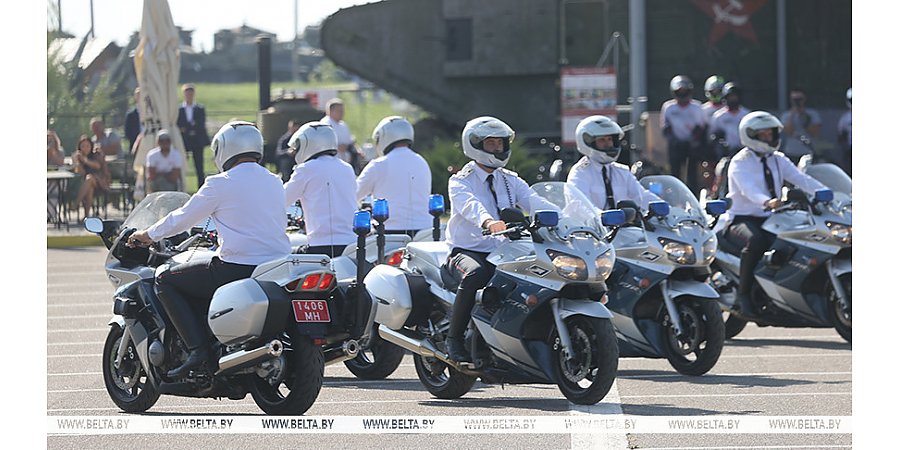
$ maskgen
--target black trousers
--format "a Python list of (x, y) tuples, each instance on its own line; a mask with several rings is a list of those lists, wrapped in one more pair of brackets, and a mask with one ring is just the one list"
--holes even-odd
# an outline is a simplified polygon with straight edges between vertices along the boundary
[(332, 246), (328, 245), (322, 246), (310, 246), (298, 249), (298, 253), (305, 254), (322, 254), (327, 255), (332, 258), (334, 258), (342, 255), (347, 246), (348, 245), (336, 245)]
[(200, 147), (189, 150), (192, 155), (193, 162), (198, 182), (198, 188), (203, 185), (205, 180), (204, 165), (204, 155), (203, 153), (204, 147)]
[[(692, 146), (692, 142), (673, 139), (669, 139), (668, 144), (668, 156), (670, 168), (670, 174), (677, 178), (683, 180), (690, 190), (696, 194), (700, 188), (698, 178), (698, 173), (702, 160), (703, 152), (701, 148)], [(683, 167), (686, 171), (686, 176), (681, 175)]]
[(221, 286), (230, 282), (250, 277), (256, 266), (230, 263), (225, 262), (215, 256), (210, 260), (201, 260), (171, 266), (156, 277), (157, 292), (166, 311), (179, 333), (189, 347), (196, 348), (204, 344), (208, 331), (208, 326), (204, 318), (214, 292)]
[[(765, 252), (770, 249), (774, 241), (774, 235), (763, 230), (762, 225), (767, 218), (763, 217), (747, 216), (736, 216), (726, 232), (725, 237), (730, 243), (737, 247), (742, 249), (742, 254), (747, 253), (749, 258), (746, 262), (750, 264), (749, 268), (755, 268)], [(742, 256), (742, 267), (745, 262)]]
[(487, 261), (488, 253), (473, 251), (454, 247), (448, 258), (447, 268), (452, 278), (459, 283), (453, 308), (448, 338), (462, 338), (471, 316), (477, 290), (486, 286), (494, 274), (496, 267)]

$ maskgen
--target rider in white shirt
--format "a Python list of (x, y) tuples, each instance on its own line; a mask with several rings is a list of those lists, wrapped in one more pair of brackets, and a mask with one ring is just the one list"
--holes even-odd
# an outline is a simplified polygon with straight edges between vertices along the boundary
[(567, 182), (575, 186), (590, 199), (594, 206), (603, 210), (615, 209), (621, 200), (632, 200), (640, 207), (646, 210), (650, 201), (659, 201), (659, 197), (644, 188), (626, 165), (616, 162), (621, 150), (621, 140), (624, 136), (624, 132), (616, 122), (606, 116), (597, 115), (584, 118), (576, 127), (575, 136), (577, 150), (584, 155), (569, 172)]
[(741, 120), (739, 131), (744, 148), (733, 157), (728, 168), (728, 198), (732, 199), (732, 206), (723, 218), (727, 224), (725, 238), (736, 247), (741, 248), (740, 277), (737, 305), (740, 311), (748, 311), (753, 315), (756, 309), (750, 294), (754, 269), (763, 255), (772, 245), (774, 237), (762, 229), (762, 224), (771, 214), (771, 210), (782, 205), (781, 192), (785, 180), (811, 194), (817, 190), (825, 188), (820, 182), (803, 173), (778, 149), (783, 139), (783, 125), (774, 115), (763, 111), (755, 111), (747, 115)]
[[(213, 294), (218, 287), (233, 281), (250, 277), (257, 265), (282, 257), (290, 253), (290, 244), (285, 231), (284, 193), (279, 177), (257, 163), (263, 156), (263, 139), (261, 133), (252, 123), (238, 121), (225, 124), (214, 137), (211, 144), (215, 163), (220, 172), (207, 178), (200, 188), (186, 203), (145, 230), (136, 231), (129, 238), (129, 246), (139, 242), (144, 245), (188, 230), (210, 216), (218, 234), (218, 247), (215, 257), (208, 261), (201, 260), (169, 266), (155, 277), (160, 301), (190, 353), (184, 364), (166, 373), (169, 378), (179, 378), (198, 368), (210, 359), (206, 321), (194, 312), (195, 306), (188, 302), (203, 302), (203, 311), (207, 310)], [(215, 370), (215, 362), (209, 361), (211, 370)]]
[(332, 257), (340, 256), (348, 244), (355, 242), (356, 236), (353, 232), (353, 217), (357, 208), (355, 174), (350, 165), (337, 157), (337, 138), (331, 126), (321, 122), (309, 122), (300, 127), (290, 140), (290, 147), (294, 150), (297, 164), (289, 181), (284, 184), (285, 203), (288, 207), (299, 200), (302, 206), (309, 246), (303, 253), (326, 254)]
[(409, 234), (412, 238), (417, 231), (431, 227), (433, 219), (428, 212), (428, 203), (431, 190), (431, 171), (425, 159), (410, 148), (414, 139), (414, 131), (412, 125), (405, 119), (399, 116), (391, 116), (383, 119), (374, 129), (373, 136), (377, 158), (369, 162), (357, 178), (357, 200), (361, 201), (370, 195), (375, 199), (384, 198), (388, 203), (390, 216), (384, 227), (388, 234)]

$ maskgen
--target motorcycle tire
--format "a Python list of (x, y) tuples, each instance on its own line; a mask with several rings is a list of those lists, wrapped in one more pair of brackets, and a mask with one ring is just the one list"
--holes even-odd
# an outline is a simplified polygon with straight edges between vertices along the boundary
[(442, 399), (455, 399), (461, 397), (470, 391), (476, 380), (476, 377), (467, 375), (460, 372), (449, 366), (445, 363), (435, 358), (418, 355), (413, 355), (415, 370), (420, 381), (431, 394), (436, 397)]
[(249, 375), (248, 389), (258, 407), (268, 415), (302, 415), (313, 405), (322, 387), (324, 376), (324, 355), (321, 347), (314, 345), (308, 336), (301, 335), (294, 331), (282, 335), (284, 349), (280, 357), (282, 365), (277, 374), (273, 374), (266, 378), (253, 374)]
[(106, 389), (113, 402), (122, 410), (129, 413), (138, 413), (145, 412), (156, 403), (160, 395), (147, 376), (139, 359), (133, 342), (129, 345), (120, 368), (115, 367), (119, 344), (125, 332), (118, 324), (112, 325), (105, 341), (102, 357), (103, 363), (102, 372)]
[(826, 297), (829, 302), (829, 314), (836, 330), (841, 337), (845, 339), (848, 343), (852, 343), (852, 273), (842, 274), (839, 279), (843, 286), (843, 290), (847, 296), (847, 300), (851, 307), (847, 312), (844, 312), (840, 302), (837, 298), (833, 288), (829, 285)]
[(378, 380), (386, 378), (392, 374), (399, 366), (405, 354), (405, 349), (384, 340), (379, 337), (376, 331), (372, 338), (371, 344), (368, 348), (363, 350), (354, 358), (344, 362), (345, 366), (358, 378), (366, 380)]
[(748, 322), (747, 320), (738, 317), (732, 314), (728, 313), (728, 316), (724, 323), (725, 329), (725, 339), (731, 339), (739, 334), (746, 326)]
[[(725, 334), (725, 326), (722, 318), (721, 309), (715, 301), (705, 300), (680, 301), (676, 304), (681, 321), (684, 336), (680, 338), (676, 336), (672, 326), (667, 326), (662, 334), (664, 341), (662, 346), (665, 357), (676, 371), (682, 374), (696, 376), (703, 375), (713, 368), (718, 360), (724, 346)], [(663, 306), (660, 313), (662, 323), (669, 323), (667, 309)]]
[[(573, 403), (583, 405), (592, 405), (601, 401), (607, 394), (611, 388), (616, 376), (619, 356), (617, 340), (612, 322), (609, 320), (577, 315), (565, 318), (564, 322), (569, 333), (574, 358), (570, 361), (566, 359), (562, 346), (554, 344), (556, 356), (552, 369), (558, 387), (565, 397)], [(558, 334), (554, 333), (554, 341), (558, 339)]]

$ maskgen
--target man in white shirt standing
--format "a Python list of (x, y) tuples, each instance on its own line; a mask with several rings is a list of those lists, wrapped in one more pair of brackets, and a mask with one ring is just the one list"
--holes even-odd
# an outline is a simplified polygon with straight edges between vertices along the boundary
[(326, 115), (319, 121), (331, 126), (337, 138), (338, 147), (337, 152), (337, 157), (349, 164), (357, 174), (360, 169), (359, 155), (354, 146), (355, 140), (352, 135), (349, 128), (343, 120), (345, 110), (343, 102), (338, 98), (333, 98), (326, 103)]
[(511, 152), (510, 145), (516, 135), (508, 125), (496, 118), (484, 116), (469, 120), (462, 133), (462, 143), (464, 154), (472, 160), (449, 179), (448, 188), (451, 206), (451, 213), (446, 230), (446, 243), (451, 250), (446, 264), (451, 276), (459, 285), (452, 309), (450, 327), (448, 333), (447, 350), (450, 358), (456, 361), (471, 361), (464, 347), (464, 334), (469, 323), (477, 289), (485, 287), (494, 274), (495, 266), (487, 261), (487, 255), (498, 247), (504, 238), (482, 235), (484, 229), (494, 233), (506, 230), (506, 223), (500, 219), (500, 210), (520, 205), (532, 214), (539, 209), (559, 209), (538, 195), (516, 173), (503, 168), (509, 161)]
[(420, 230), (431, 227), (433, 221), (428, 211), (428, 202), (431, 189), (431, 171), (425, 159), (411, 149), (414, 138), (413, 126), (400, 115), (383, 118), (373, 131), (373, 138), (377, 158), (368, 163), (357, 179), (357, 200), (362, 200), (371, 194), (374, 199), (383, 198), (388, 201), (391, 216), (384, 226), (388, 234), (408, 234), (411, 238)]
[(171, 138), (168, 131), (164, 129), (158, 132), (157, 137), (157, 147), (149, 151), (147, 155), (145, 164), (147, 172), (147, 177), (149, 192), (168, 191), (178, 191), (184, 162), (181, 152), (172, 149)]
[(603, 210), (615, 209), (620, 200), (631, 200), (644, 210), (648, 209), (649, 202), (660, 200), (658, 196), (645, 189), (631, 172), (628, 166), (615, 162), (621, 150), (621, 141), (625, 134), (616, 122), (606, 116), (596, 115), (584, 119), (576, 126), (575, 137), (577, 150), (584, 155), (569, 172), (567, 182), (578, 188), (591, 202), (594, 206)]
[(129, 238), (129, 245), (141, 244), (145, 245), (188, 230), (208, 217), (214, 222), (218, 235), (218, 248), (212, 260), (190, 261), (170, 266), (155, 277), (160, 301), (181, 338), (190, 352), (183, 364), (167, 373), (168, 378), (180, 378), (208, 362), (210, 371), (216, 371), (216, 362), (210, 360), (208, 328), (204, 317), (197, 315), (193, 309), (207, 311), (212, 296), (219, 287), (230, 282), (250, 277), (257, 265), (282, 257), (290, 253), (290, 245), (285, 229), (284, 193), (280, 179), (258, 163), (263, 154), (263, 137), (253, 123), (237, 121), (224, 125), (215, 136), (212, 142), (215, 163), (221, 173), (209, 177), (196, 193), (183, 205), (145, 230), (136, 231)]
[(353, 218), (357, 208), (355, 174), (349, 164), (337, 157), (338, 147), (337, 137), (332, 127), (322, 122), (310, 122), (303, 125), (292, 137), (289, 144), (295, 153), (296, 166), (290, 179), (283, 187), (285, 196), (285, 206), (293, 205), (298, 199), (302, 206), (309, 246), (302, 252), (312, 254), (325, 254), (333, 257), (340, 256), (348, 245), (356, 241), (356, 236), (353, 232)]
[(725, 85), (722, 92), (725, 99), (726, 106), (717, 111), (713, 114), (710, 126), (710, 131), (714, 137), (714, 141), (722, 139), (727, 146), (727, 153), (723, 152), (716, 155), (720, 158), (724, 156), (733, 156), (742, 146), (738, 130), (741, 119), (751, 112), (741, 104), (741, 92), (740, 87), (733, 82), (730, 82)]
[(753, 315), (757, 313), (757, 308), (752, 302), (751, 291), (754, 270), (763, 255), (772, 245), (774, 237), (762, 229), (762, 224), (771, 214), (771, 210), (783, 204), (780, 198), (783, 183), (787, 181), (811, 194), (817, 190), (825, 188), (820, 182), (803, 173), (778, 149), (783, 139), (783, 125), (775, 116), (762, 110), (748, 113), (741, 121), (739, 127), (740, 138), (745, 147), (732, 158), (728, 168), (728, 198), (732, 199), (732, 206), (723, 218), (727, 225), (725, 238), (737, 248), (741, 248), (740, 259), (739, 289), (736, 304), (740, 311)]
[[(670, 89), (674, 98), (667, 101), (662, 105), (660, 115), (660, 125), (668, 144), (668, 156), (671, 174), (676, 177), (682, 179), (693, 192), (697, 193), (700, 188), (698, 176), (706, 142), (705, 135), (707, 131), (707, 121), (700, 102), (691, 98), (693, 85), (689, 78), (680, 74), (670, 81)], [(686, 172), (686, 176), (681, 174), (683, 167)]]

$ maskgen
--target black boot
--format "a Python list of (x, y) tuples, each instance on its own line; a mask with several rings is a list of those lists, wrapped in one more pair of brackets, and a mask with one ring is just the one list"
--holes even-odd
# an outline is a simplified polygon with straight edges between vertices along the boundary
[(474, 304), (475, 291), (470, 292), (467, 290), (459, 289), (452, 310), (450, 323), (447, 340), (447, 350), (450, 359), (460, 362), (471, 362), (471, 358), (467, 351), (466, 351), (463, 338), (470, 319), (471, 311)]
[(184, 301), (180, 295), (165, 295), (160, 292), (159, 298), (175, 328), (190, 352), (185, 361), (179, 366), (167, 372), (167, 377), (175, 379), (183, 377), (191, 371), (202, 367), (209, 359), (209, 353), (205, 328), (195, 315), (189, 304)]
[(755, 263), (749, 251), (745, 249), (741, 252), (740, 273), (739, 287), (736, 297), (735, 306), (739, 314), (746, 316), (751, 316), (758, 315), (758, 311), (754, 304), (751, 293), (754, 280)]

